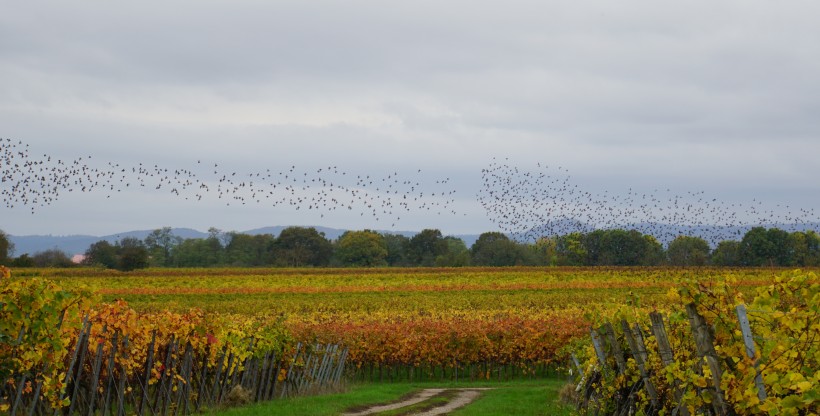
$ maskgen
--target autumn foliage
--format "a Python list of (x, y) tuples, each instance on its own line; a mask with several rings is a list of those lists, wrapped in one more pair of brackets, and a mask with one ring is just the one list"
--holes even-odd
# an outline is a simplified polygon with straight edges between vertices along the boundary
[[(96, 297), (86, 290), (65, 290), (53, 281), (36, 278), (26, 280), (4, 279), (0, 285), (0, 383), (0, 393), (0, 412), (8, 411), (16, 399), (10, 396), (20, 390), (22, 397), (31, 402), (32, 396), (54, 408), (68, 407), (70, 400), (66, 395), (66, 370), (76, 357), (71, 354), (76, 348), (79, 338), (88, 343), (88, 351), (99, 351), (99, 361), (112, 364), (100, 367), (99, 380), (106, 380), (108, 369), (125, 373), (126, 378), (140, 378), (146, 371), (150, 372), (149, 385), (156, 383), (164, 371), (168, 377), (180, 377), (173, 368), (165, 368), (163, 359), (168, 353), (179, 355), (183, 353), (167, 348), (170, 339), (189, 348), (203, 365), (215, 367), (218, 354), (235, 356), (234, 367), (251, 354), (261, 355), (273, 351), (279, 355), (295, 345), (279, 318), (207, 313), (195, 308), (183, 313), (169, 311), (137, 312), (122, 300), (98, 304)], [(112, 348), (115, 343), (122, 349), (114, 355)], [(91, 374), (90, 363), (86, 365), (85, 374)], [(19, 390), (15, 384), (24, 382), (23, 388)], [(150, 368), (145, 368), (146, 362), (152, 362)], [(145, 360), (150, 353), (154, 360)]]
[[(599, 318), (598, 322), (637, 321), (645, 338), (648, 355), (647, 379), (643, 379), (633, 355), (625, 354), (626, 371), (614, 371), (615, 366), (607, 363), (608, 370), (602, 367), (593, 347), (588, 341), (579, 354), (586, 357), (584, 384), (593, 388), (593, 399), (587, 403), (588, 409), (609, 415), (613, 410), (626, 408), (624, 403), (632, 399), (632, 411), (641, 414), (671, 414), (675, 409), (682, 408), (693, 414), (716, 411), (720, 414), (814, 415), (820, 411), (820, 284), (813, 272), (794, 271), (778, 274), (748, 297), (739, 290), (737, 277), (729, 275), (719, 281), (707, 282), (690, 279), (666, 293), (671, 305), (667, 312), (666, 330), (674, 355), (674, 362), (665, 366), (659, 357), (658, 343), (648, 321), (647, 309), (634, 306), (619, 308)], [(721, 374), (713, 380), (714, 371), (699, 354), (686, 305), (693, 306), (708, 324)], [(737, 305), (745, 304), (755, 347), (755, 356), (749, 357), (738, 320)], [(632, 388), (648, 381), (659, 393), (658, 403), (653, 405), (646, 391)], [(629, 351), (622, 329), (615, 325), (617, 338), (622, 351)], [(597, 374), (600, 378), (591, 381), (592, 374)]]

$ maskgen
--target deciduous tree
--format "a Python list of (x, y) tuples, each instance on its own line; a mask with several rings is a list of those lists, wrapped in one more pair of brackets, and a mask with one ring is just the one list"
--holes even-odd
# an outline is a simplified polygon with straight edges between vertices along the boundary
[(5, 264), (10, 262), (10, 258), (14, 252), (14, 246), (9, 237), (3, 230), (0, 230), (0, 265)]
[(526, 257), (521, 246), (508, 238), (505, 234), (498, 232), (486, 232), (481, 234), (471, 248), (472, 262), (474, 265), (499, 267), (500, 266), (510, 266), (524, 263)]
[(670, 264), (676, 266), (701, 266), (706, 265), (709, 259), (710, 252), (710, 248), (706, 240), (697, 237), (682, 235), (675, 238), (669, 245), (667, 251), (667, 257)]
[(711, 264), (718, 266), (741, 266), (740, 247), (740, 242), (730, 240), (720, 241), (712, 253), (711, 258)]
[(437, 229), (425, 229), (412, 237), (409, 241), (406, 248), (406, 254), (410, 265), (421, 266), (434, 266), (436, 258), (446, 252), (447, 248), (447, 244), (443, 239), (441, 232)]
[(275, 238), (269, 234), (252, 235), (237, 233), (229, 233), (231, 237), (229, 242), (225, 248), (225, 256), (228, 264), (232, 266), (243, 267), (253, 267), (273, 264), (274, 258), (273, 254), (275, 242)]
[(445, 253), (438, 256), (435, 261), (435, 265), (439, 267), (461, 267), (470, 265), (471, 257), (470, 252), (462, 239), (452, 236), (443, 237), (443, 240), (446, 244), (447, 249)]
[(290, 267), (313, 266), (326, 266), (329, 262), (332, 255), (332, 244), (325, 238), (324, 234), (319, 232), (313, 227), (308, 228), (302, 227), (290, 227), (283, 230), (276, 239), (275, 250), (277, 262), (282, 265)]
[(403, 235), (386, 233), (382, 235), (386, 245), (388, 253), (386, 259), (389, 266), (406, 266), (408, 262), (406, 254), (406, 250), (410, 239)]
[(56, 248), (42, 251), (35, 253), (32, 257), (35, 267), (69, 267), (74, 266), (74, 264), (69, 256), (63, 251)]
[(155, 266), (169, 266), (173, 264), (172, 253), (174, 247), (182, 242), (182, 238), (178, 236), (173, 235), (171, 227), (162, 227), (164, 228), (154, 230), (144, 239), (144, 243), (149, 253), (150, 259), (150, 263)]
[(126, 237), (116, 243), (115, 245), (117, 249), (117, 267), (119, 270), (128, 271), (148, 267), (148, 251), (141, 240), (131, 237)]
[(98, 266), (114, 269), (118, 267), (117, 247), (105, 240), (101, 240), (90, 245), (85, 253), (85, 257), (83, 260), (83, 264), (87, 265)]
[(368, 230), (362, 231), (347, 231), (339, 238), (336, 247), (336, 256), (341, 264), (347, 266), (366, 267), (383, 266), (387, 265), (388, 248), (385, 240), (383, 236), (375, 232)]

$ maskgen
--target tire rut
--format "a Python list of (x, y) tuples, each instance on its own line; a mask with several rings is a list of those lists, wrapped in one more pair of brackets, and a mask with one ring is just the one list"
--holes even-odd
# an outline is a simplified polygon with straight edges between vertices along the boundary
[(344, 413), (340, 416), (364, 416), (377, 414), (383, 412), (395, 410), (421, 403), (429, 399), (446, 391), (458, 391), (458, 394), (445, 404), (414, 414), (416, 416), (436, 416), (445, 415), (454, 410), (467, 405), (471, 403), (481, 395), (481, 391), (491, 389), (489, 388), (469, 388), (447, 389), (437, 388), (435, 389), (425, 389), (406, 399), (398, 402), (380, 405), (376, 405), (360, 411), (348, 413)]

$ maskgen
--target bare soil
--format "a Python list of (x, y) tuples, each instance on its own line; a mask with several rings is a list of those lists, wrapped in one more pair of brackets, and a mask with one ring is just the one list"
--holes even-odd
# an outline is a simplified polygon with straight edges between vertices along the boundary
[(442, 405), (424, 410), (419, 413), (414, 414), (418, 416), (434, 416), (445, 415), (456, 409), (467, 405), (472, 402), (480, 396), (482, 390), (488, 390), (488, 388), (474, 388), (446, 389), (436, 388), (434, 389), (425, 389), (403, 398), (398, 401), (391, 403), (376, 405), (364, 408), (358, 408), (343, 414), (342, 416), (362, 416), (371, 415), (383, 412), (395, 410), (421, 403), (443, 393), (453, 391), (458, 392), (448, 402)]

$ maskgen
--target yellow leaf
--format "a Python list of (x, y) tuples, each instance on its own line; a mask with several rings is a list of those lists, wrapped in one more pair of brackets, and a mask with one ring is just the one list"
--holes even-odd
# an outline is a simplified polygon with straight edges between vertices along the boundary
[(795, 384), (790, 387), (791, 389), (796, 390), (802, 393), (812, 388), (812, 383), (808, 381), (804, 381)]

